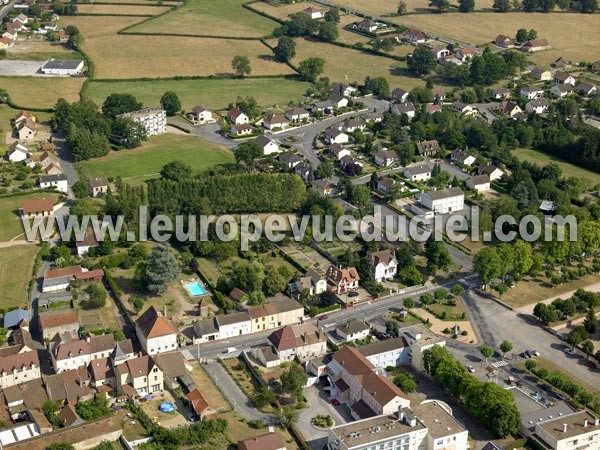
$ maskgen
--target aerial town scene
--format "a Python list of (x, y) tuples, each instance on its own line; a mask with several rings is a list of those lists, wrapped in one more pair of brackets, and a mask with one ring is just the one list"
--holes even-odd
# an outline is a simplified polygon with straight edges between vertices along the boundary
[(600, 450), (600, 11), (595, 0), (0, 0), (0, 450)]

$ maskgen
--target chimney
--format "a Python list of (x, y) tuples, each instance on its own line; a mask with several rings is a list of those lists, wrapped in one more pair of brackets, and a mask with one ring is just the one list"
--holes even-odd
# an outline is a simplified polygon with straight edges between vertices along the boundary
[(584, 427), (587, 427), (588, 426), (588, 422), (587, 418), (584, 422)]
[(164, 317), (167, 317), (167, 306), (165, 303), (163, 306), (163, 313)]
[(566, 433), (568, 428), (568, 424), (563, 424), (563, 433)]

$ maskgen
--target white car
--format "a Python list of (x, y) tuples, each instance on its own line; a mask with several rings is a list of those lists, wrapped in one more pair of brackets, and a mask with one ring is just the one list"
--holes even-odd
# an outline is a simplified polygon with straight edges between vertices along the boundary
[(475, 368), (471, 365), (470, 365), (466, 366), (466, 367), (469, 373), (475, 373)]
[(563, 351), (568, 354), (572, 354), (575, 352), (569, 347), (564, 347)]

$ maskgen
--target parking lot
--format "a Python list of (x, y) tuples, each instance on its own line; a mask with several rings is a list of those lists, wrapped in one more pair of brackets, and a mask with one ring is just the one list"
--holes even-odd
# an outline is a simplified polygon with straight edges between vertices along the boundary
[(45, 61), (34, 61), (12, 60), (0, 60), (0, 76), (42, 76), (40, 69), (44, 65)]

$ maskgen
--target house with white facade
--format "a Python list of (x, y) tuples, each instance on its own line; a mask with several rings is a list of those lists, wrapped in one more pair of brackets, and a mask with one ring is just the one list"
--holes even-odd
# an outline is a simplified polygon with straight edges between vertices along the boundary
[(325, 142), (330, 145), (335, 144), (345, 144), (349, 142), (349, 136), (345, 133), (335, 128), (330, 128), (325, 131), (324, 136)]
[(263, 127), (268, 130), (281, 129), (288, 127), (290, 122), (288, 118), (282, 115), (273, 114), (269, 114), (263, 119), (262, 123)]
[(490, 177), (486, 173), (481, 175), (473, 176), (468, 179), (466, 183), (468, 189), (473, 190), (480, 192), (484, 192), (490, 190), (491, 186), (490, 185)]
[(435, 346), (445, 347), (446, 341), (442, 338), (438, 336), (422, 324), (419, 324), (404, 328), (401, 331), (410, 349), (410, 363), (417, 371), (423, 371), (423, 352), (426, 350)]
[(211, 123), (215, 121), (213, 117), (212, 111), (209, 110), (201, 106), (195, 106), (187, 116), (191, 120), (194, 125), (204, 124), (207, 123)]
[(388, 150), (385, 150), (374, 153), (374, 159), (376, 164), (381, 167), (387, 167), (392, 165), (397, 159), (397, 155), (395, 151)]
[(146, 131), (147, 136), (149, 137), (166, 133), (167, 122), (165, 109), (160, 108), (147, 108), (126, 113), (117, 116), (117, 118), (131, 118), (133, 121), (142, 125)]
[(362, 320), (358, 319), (354, 319), (344, 323), (346, 324), (337, 325), (335, 330), (338, 337), (339, 337), (345, 342), (352, 342), (358, 340), (365, 339), (370, 333), (370, 328), (368, 324)]
[(296, 123), (301, 121), (306, 120), (310, 117), (310, 113), (306, 110), (303, 108), (291, 108), (285, 111), (285, 117), (291, 122), (292, 122)]
[(499, 167), (492, 163), (488, 162), (483, 164), (479, 166), (478, 171), (478, 175), (487, 174), (489, 177), (491, 182), (501, 178), (505, 174)]
[(425, 33), (423, 31), (416, 29), (409, 29), (405, 34), (406, 37), (411, 44), (415, 45), (419, 44), (424, 43), (427, 41), (427, 37)]
[(319, 295), (327, 290), (327, 282), (326, 278), (311, 268), (312, 269), (308, 269), (304, 276), (300, 277), (296, 282), (296, 290), (300, 293), (305, 289), (307, 289), (310, 295)]
[(393, 367), (410, 364), (409, 348), (405, 338), (401, 337), (383, 340), (358, 347), (362, 355), (378, 369), (383, 370), (387, 367), (391, 366)]
[(371, 265), (374, 278), (377, 282), (381, 282), (393, 279), (397, 272), (398, 263), (393, 249), (387, 249), (371, 253)]
[(401, 115), (406, 114), (408, 118), (414, 118), (416, 114), (416, 109), (413, 102), (408, 102), (402, 103), (396, 103), (391, 106), (391, 112), (394, 114)]
[(221, 314), (215, 317), (218, 328), (218, 335), (219, 339), (223, 339), (252, 333), (252, 320), (247, 312), (234, 312), (227, 314)]
[(340, 160), (346, 156), (350, 156), (351, 155), (351, 151), (349, 149), (345, 148), (342, 145), (335, 143), (329, 146), (329, 153), (339, 161)]
[(262, 149), (265, 156), (275, 153), (279, 153), (280, 149), (278, 144), (264, 135), (260, 135), (254, 140)]
[(553, 80), (555, 84), (569, 84), (574, 87), (577, 81), (576, 77), (571, 74), (566, 73), (561, 71), (557, 71), (554, 75)]
[(549, 102), (545, 98), (541, 97), (540, 98), (534, 99), (526, 103), (525, 107), (525, 111), (529, 113), (544, 114), (549, 112)]
[(45, 75), (70, 76), (80, 75), (84, 66), (84, 60), (62, 60), (50, 59), (40, 68), (41, 72)]
[(460, 187), (454, 187), (446, 189), (422, 192), (419, 202), (423, 206), (437, 214), (445, 214), (451, 212), (463, 211), (464, 207), (464, 194)]
[(40, 362), (37, 350), (30, 349), (23, 345), (17, 345), (0, 349), (0, 388), (3, 389), (33, 380), (41, 378)]
[(569, 84), (556, 84), (550, 89), (550, 93), (555, 97), (560, 98), (573, 94), (575, 90), (573, 86)]
[(403, 173), (404, 178), (408, 179), (408, 180), (417, 182), (420, 181), (425, 181), (430, 179), (431, 177), (432, 168), (429, 165), (422, 164), (416, 165), (406, 168)]
[(530, 100), (543, 96), (544, 92), (543, 88), (536, 86), (524, 86), (520, 91), (520, 96)]
[(127, 360), (125, 363), (116, 365), (114, 368), (117, 384), (117, 392), (122, 395), (127, 395), (130, 397), (143, 397), (149, 394), (156, 394), (164, 390), (164, 376), (163, 372), (149, 355), (143, 355), (136, 358)]
[(149, 355), (176, 350), (178, 346), (178, 331), (174, 324), (168, 319), (155, 307), (151, 306), (137, 319), (135, 325), (136, 335), (142, 347)]
[(475, 163), (476, 159), (474, 156), (462, 151), (455, 151), (451, 153), (451, 161), (456, 164), (467, 166), (471, 166)]
[(39, 184), (40, 188), (45, 189), (53, 189), (64, 193), (68, 193), (68, 180), (66, 175), (62, 174), (55, 175), (43, 175), (39, 177)]
[(26, 146), (15, 141), (14, 143), (10, 145), (6, 156), (8, 161), (12, 162), (16, 162), (25, 161), (28, 157), (30, 153), (28, 148)]
[(310, 18), (314, 20), (323, 18), (324, 14), (322, 10), (318, 8), (311, 6), (302, 10), (302, 12), (310, 17)]
[(230, 122), (237, 125), (250, 123), (249, 122), (250, 120), (248, 116), (237, 108), (231, 108), (227, 113), (227, 117)]
[(327, 270), (325, 276), (328, 282), (328, 289), (333, 292), (338, 294), (342, 294), (354, 289), (358, 289), (360, 277), (355, 267), (343, 268), (332, 265)]
[(109, 358), (115, 348), (116, 344), (113, 334), (106, 334), (97, 336), (93, 335), (89, 335), (81, 340), (78, 335), (67, 333), (58, 333), (49, 341), (48, 348), (54, 369), (58, 373), (87, 366), (93, 360), (101, 358)]
[(327, 349), (327, 341), (324, 333), (312, 324), (298, 324), (285, 326), (271, 333), (268, 338), (269, 345), (265, 346), (260, 346), (253, 349), (252, 354), (258, 360), (266, 367), (273, 367), (279, 365), (284, 362), (290, 362), (297, 358), (301, 361), (312, 358), (320, 357), (326, 353)]

